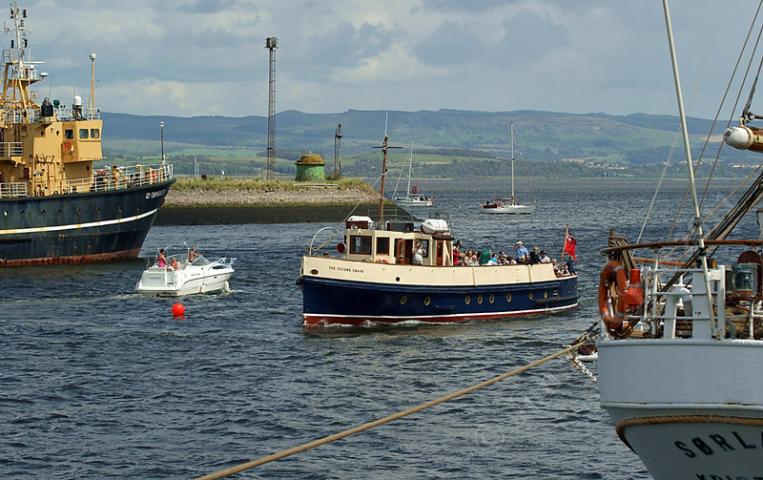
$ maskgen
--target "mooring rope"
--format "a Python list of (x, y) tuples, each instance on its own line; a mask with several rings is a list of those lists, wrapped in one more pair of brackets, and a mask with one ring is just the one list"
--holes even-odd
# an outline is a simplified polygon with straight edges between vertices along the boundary
[(590, 342), (591, 338), (587, 336), (578, 342), (532, 362), (489, 379), (438, 398), (370, 422), (294, 447), (200, 477), (198, 480), (214, 480), (223, 478), (290, 456), (345, 438), (354, 434), (363, 432), (383, 425), (418, 412), (455, 399), (485, 388), (508, 378), (525, 372), (533, 368), (544, 364), (552, 360), (563, 356)]

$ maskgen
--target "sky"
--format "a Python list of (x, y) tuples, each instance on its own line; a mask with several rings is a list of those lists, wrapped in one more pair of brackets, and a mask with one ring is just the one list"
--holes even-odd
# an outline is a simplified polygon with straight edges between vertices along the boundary
[[(33, 59), (46, 62), (38, 68), (49, 75), (37, 88), (42, 95), (69, 101), (75, 93), (88, 98), (90, 72), (89, 53), (96, 52), (96, 101), (104, 112), (186, 116), (209, 115), (242, 116), (267, 114), (268, 62), (265, 37), (278, 36), (276, 111), (293, 110), (316, 113), (341, 112), (349, 109), (410, 111), (448, 109), (496, 111), (539, 110), (559, 112), (624, 114), (635, 113), (672, 114), (677, 113), (661, 0), (188, 0), (20, 0), (20, 7), (28, 9), (27, 25)], [(672, 0), (671, 5), (687, 115), (713, 118), (759, 1)]]

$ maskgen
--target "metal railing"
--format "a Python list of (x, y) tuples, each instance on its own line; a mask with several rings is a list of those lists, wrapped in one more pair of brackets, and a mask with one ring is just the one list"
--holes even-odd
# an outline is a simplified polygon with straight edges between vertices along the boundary
[(3, 119), (6, 124), (15, 124), (33, 122), (39, 121), (40, 117), (40, 113), (39, 109), (31, 108), (25, 109), (14, 109), (6, 110), (3, 115)]
[(21, 156), (23, 153), (23, 146), (22, 142), (0, 142), (0, 157), (4, 157), (6, 158), (14, 156)]
[(170, 163), (163, 165), (141, 165), (107, 168), (96, 170), (93, 176), (62, 182), (60, 193), (98, 192), (141, 187), (141, 186), (164, 182), (173, 178), (173, 167)]
[(70, 107), (60, 107), (55, 109), (57, 119), (64, 121), (77, 120), (96, 120), (101, 118), (101, 112), (99, 108), (82, 108), (79, 115), (75, 116), (73, 109)]
[(0, 198), (9, 198), (24, 197), (28, 195), (27, 184), (23, 182), (13, 182), (9, 183), (0, 183)]

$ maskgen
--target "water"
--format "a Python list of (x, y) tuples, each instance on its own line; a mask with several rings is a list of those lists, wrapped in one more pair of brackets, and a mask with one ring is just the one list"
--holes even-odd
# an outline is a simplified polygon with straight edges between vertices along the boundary
[[(130, 293), (146, 263), (142, 260), (109, 265), (32, 268), (0, 271), (0, 478), (190, 478), (280, 450), (407, 408), (537, 359), (575, 338), (596, 316), (595, 290), (608, 228), (616, 224), (634, 239), (651, 193), (636, 186), (594, 182), (542, 185), (537, 190), (538, 211), (534, 216), (513, 218), (478, 215), (477, 205), (493, 193), (486, 186), (454, 185), (434, 193), (439, 206), (448, 213), (466, 249), (487, 246), (507, 251), (516, 239), (546, 248), (553, 257), (560, 254), (564, 224), (569, 224), (578, 241), (581, 305), (578, 310), (554, 316), (517, 320), (367, 332), (305, 333), (301, 326), (301, 294), (295, 284), (301, 253), (321, 224), (155, 227), (144, 244), (146, 252), (173, 245), (199, 245), (208, 257), (227, 255), (238, 257), (230, 295), (185, 297), (187, 316), (173, 321), (170, 312), (172, 300), (140, 297)], [(640, 462), (618, 439), (599, 404), (597, 387), (562, 359), (469, 396), (391, 424), (254, 470), (237, 478), (555, 478), (559, 479), (650, 478)], [(673, 187), (659, 199), (654, 240), (671, 225), (671, 207), (681, 198), (682, 188)], [(757, 234), (753, 217), (744, 222), (747, 234)]]

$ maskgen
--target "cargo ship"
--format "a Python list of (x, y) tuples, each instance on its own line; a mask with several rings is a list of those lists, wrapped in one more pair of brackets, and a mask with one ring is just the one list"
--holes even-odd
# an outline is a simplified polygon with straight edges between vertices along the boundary
[(31, 60), (26, 24), (28, 12), (12, 0), (10, 7), (10, 45), (1, 52), (4, 66), (3, 87), (0, 96), (0, 267), (48, 264), (101, 262), (136, 257), (174, 180), (172, 165), (163, 162), (154, 166), (147, 165), (96, 167), (95, 162), (102, 160), (103, 125), (100, 111), (95, 102), (95, 54), (90, 54), (91, 78), (89, 103), (84, 106), (81, 97), (76, 96), (68, 107), (56, 99), (45, 98), (40, 102), (32, 85), (45, 79), (48, 73), (38, 71), (42, 62)]

